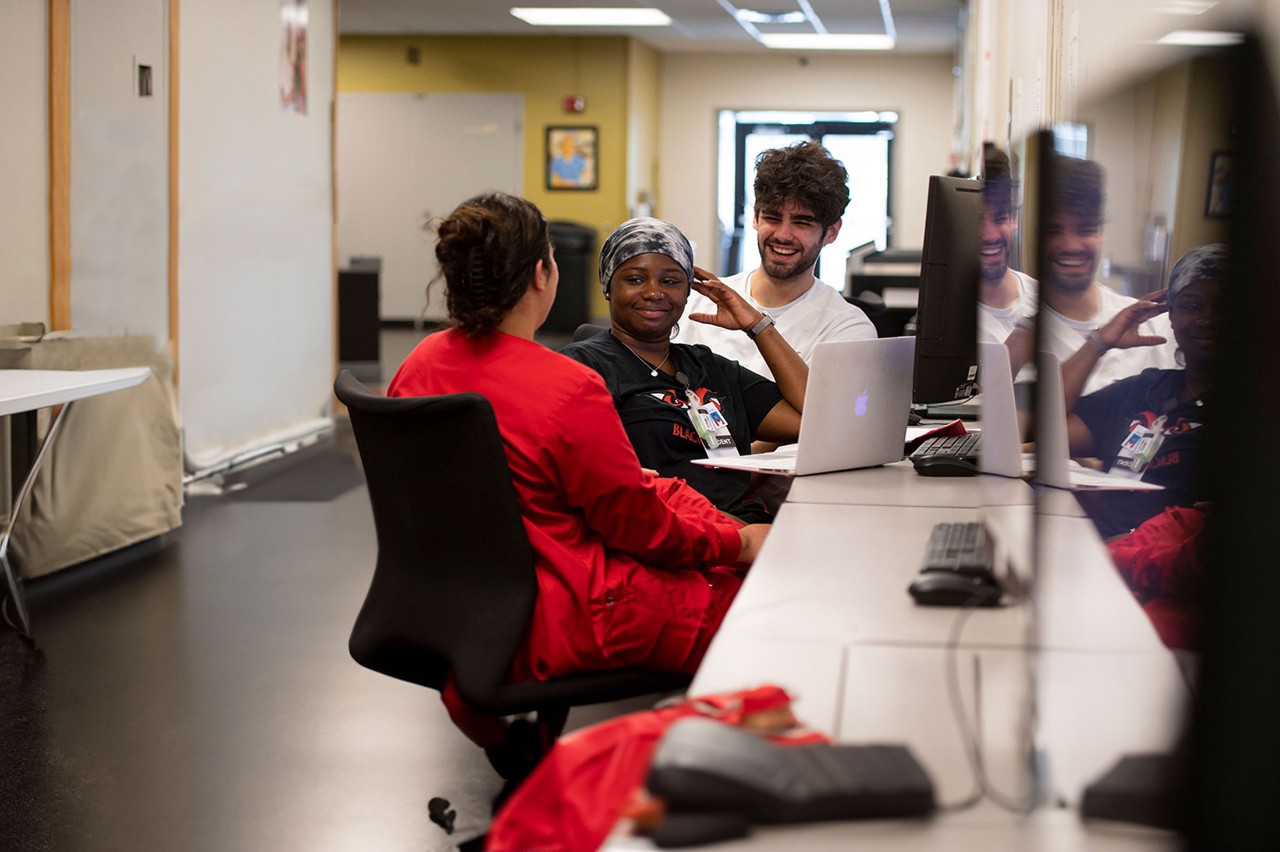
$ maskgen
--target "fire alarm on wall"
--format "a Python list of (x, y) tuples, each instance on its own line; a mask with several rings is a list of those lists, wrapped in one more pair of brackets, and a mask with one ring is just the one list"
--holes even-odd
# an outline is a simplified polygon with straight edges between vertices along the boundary
[(581, 96), (566, 96), (563, 101), (563, 110), (567, 113), (582, 113), (585, 109), (585, 98)]

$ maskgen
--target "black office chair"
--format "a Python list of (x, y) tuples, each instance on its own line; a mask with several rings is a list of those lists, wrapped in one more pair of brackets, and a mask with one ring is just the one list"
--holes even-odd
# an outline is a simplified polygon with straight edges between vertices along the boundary
[(608, 326), (587, 322), (579, 325), (574, 331), (572, 335), (572, 342), (577, 342), (588, 339), (607, 330)]
[(474, 709), (500, 716), (536, 712), (539, 747), (545, 751), (561, 732), (570, 707), (685, 689), (691, 679), (686, 675), (629, 669), (587, 673), (538, 682), (510, 683), (507, 678), (512, 659), (525, 636), (537, 593), (533, 556), (523, 526), (499, 431), (489, 402), (476, 393), (414, 398), (387, 398), (372, 392), (345, 370), (335, 380), (335, 394), (347, 407), (368, 484), (378, 543), (376, 570), (348, 643), (354, 660), (381, 673), (440, 691), (453, 671), (461, 697)]

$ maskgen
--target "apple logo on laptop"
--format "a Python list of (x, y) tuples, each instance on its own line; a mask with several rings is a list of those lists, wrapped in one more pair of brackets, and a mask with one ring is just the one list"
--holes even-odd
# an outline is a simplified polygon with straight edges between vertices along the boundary
[(855, 416), (862, 417), (867, 413), (868, 407), (868, 392), (864, 389), (858, 396), (855, 401)]

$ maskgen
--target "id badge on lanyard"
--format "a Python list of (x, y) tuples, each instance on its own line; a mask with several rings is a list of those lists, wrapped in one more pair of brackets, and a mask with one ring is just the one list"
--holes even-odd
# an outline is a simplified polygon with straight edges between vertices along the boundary
[(1151, 461), (1158, 452), (1165, 437), (1163, 430), (1167, 415), (1160, 415), (1149, 428), (1137, 421), (1132, 424), (1112, 467), (1112, 472), (1141, 480)]
[(698, 435), (709, 458), (736, 457), (740, 455), (729, 429), (727, 421), (714, 398), (701, 403), (694, 392), (686, 387), (684, 392), (689, 405), (687, 412), (694, 429)]

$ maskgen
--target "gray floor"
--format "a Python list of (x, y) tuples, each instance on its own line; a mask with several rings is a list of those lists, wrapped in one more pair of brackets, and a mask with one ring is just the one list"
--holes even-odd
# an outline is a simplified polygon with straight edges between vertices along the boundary
[[(487, 830), (491, 799), (501, 784), (482, 754), (450, 725), (436, 693), (363, 670), (347, 656), (346, 639), (371, 576), (376, 546), (366, 490), (360, 485), (327, 502), (253, 502), (216, 496), (189, 499), (181, 528), (163, 540), (31, 583), (28, 588), (36, 649), (0, 627), (0, 849), (7, 850), (401, 850), (447, 850)], [(653, 703), (642, 700), (573, 712), (570, 728)], [(458, 815), (451, 835), (428, 819), (428, 801), (447, 798)], [(411, 331), (390, 343), (409, 351)]]
[[(346, 656), (346, 638), (369, 580), (374, 544), (366, 492), (359, 487), (328, 503), (252, 503), (200, 498), (188, 506), (185, 525), (164, 548), (131, 564), (109, 566), (50, 590), (34, 583), (30, 601), (38, 652), (31, 651), (10, 631), (0, 635), (0, 689), (6, 709), (0, 744), (4, 758), (0, 848), (14, 850), (446, 849), (485, 830), (491, 798), (501, 784), (480, 752), (452, 728), (434, 693), (362, 670)], [(428, 820), (426, 803), (436, 795), (450, 800), (458, 814), (452, 837)]]

